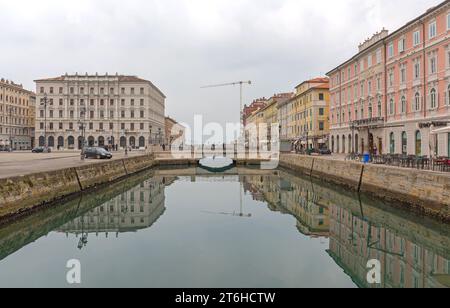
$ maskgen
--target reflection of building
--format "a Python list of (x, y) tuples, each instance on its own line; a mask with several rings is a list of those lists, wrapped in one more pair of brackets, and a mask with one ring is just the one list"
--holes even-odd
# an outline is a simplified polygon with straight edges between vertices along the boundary
[(327, 237), (329, 232), (329, 215), (327, 206), (320, 204), (321, 198), (315, 194), (311, 188), (311, 184), (306, 181), (297, 182), (291, 181), (286, 178), (281, 178), (273, 176), (246, 176), (244, 179), (244, 186), (246, 191), (250, 192), (255, 200), (267, 202), (272, 210), (279, 211), (283, 213), (288, 213), (296, 217), (298, 230), (303, 234), (313, 237)]
[(445, 258), (441, 254), (401, 236), (394, 230), (379, 226), (352, 214), (350, 210), (337, 206), (331, 206), (330, 246), (329, 253), (333, 258), (360, 287), (372, 287), (365, 281), (368, 272), (367, 265), (368, 260), (376, 259), (382, 263), (382, 284), (378, 287), (425, 288), (450, 287), (450, 259)]
[[(165, 95), (149, 81), (134, 76), (114, 75), (65, 75), (60, 77), (37, 80), (36, 137), (40, 145), (45, 145), (45, 130), (47, 135), (47, 146), (70, 149), (80, 148), (83, 140), (80, 127), (84, 126), (86, 130), (86, 142), (91, 146), (117, 145), (122, 148), (127, 146), (136, 148), (145, 147), (151, 144), (159, 144), (165, 141)], [(44, 99), (47, 95), (47, 108), (45, 108)]]
[(27, 150), (31, 149), (32, 145), (31, 133), (34, 126), (34, 113), (32, 109), (34, 105), (34, 93), (31, 92), (24, 89), (22, 85), (18, 85), (11, 81), (0, 79), (0, 149), (5, 148), (11, 148), (11, 142), (13, 149), (22, 150)]
[(164, 191), (165, 185), (169, 184), (168, 178), (152, 178), (142, 183), (138, 186), (128, 191), (123, 193), (115, 198), (66, 224), (58, 230), (62, 232), (79, 234), (83, 235), (91, 233), (115, 233), (132, 232), (137, 230), (151, 227), (165, 211), (165, 200)]

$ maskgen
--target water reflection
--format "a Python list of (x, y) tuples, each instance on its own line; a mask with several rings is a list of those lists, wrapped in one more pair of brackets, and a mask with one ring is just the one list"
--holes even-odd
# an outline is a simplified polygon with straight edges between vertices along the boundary
[(138, 185), (124, 192), (101, 205), (85, 213), (60, 227), (57, 231), (66, 233), (67, 237), (74, 236), (79, 239), (78, 248), (81, 249), (87, 245), (89, 234), (98, 236), (103, 233), (106, 238), (111, 234), (118, 238), (120, 233), (135, 232), (141, 229), (146, 229), (151, 227), (165, 211), (165, 199), (164, 190), (166, 185), (170, 185), (176, 179), (170, 178), (153, 177), (142, 182)]
[[(293, 176), (285, 172), (281, 172), (279, 177), (267, 176), (244, 177), (244, 188), (258, 201), (267, 201), (272, 210), (290, 214), (296, 217), (298, 231), (307, 236), (329, 238), (329, 255), (352, 279), (358, 287), (413, 288), (437, 288), (450, 287), (450, 246), (449, 227), (407, 215), (402, 211), (395, 211), (376, 201), (367, 199), (356, 194), (340, 191), (326, 184), (314, 182)], [(382, 267), (382, 285), (369, 285), (366, 280), (367, 272), (367, 262), (372, 259), (380, 260)]]
[[(123, 247), (140, 251), (135, 262), (151, 259), (154, 266), (142, 268), (136, 262), (136, 271), (128, 281), (124, 278), (123, 284), (170, 286), (197, 287), (208, 285), (226, 287), (238, 285), (244, 287), (304, 286), (317, 285), (373, 287), (450, 287), (450, 227), (426, 219), (406, 214), (380, 202), (330, 185), (282, 171), (267, 173), (241, 169), (234, 175), (198, 175), (195, 170), (185, 170), (180, 178), (177, 170), (151, 171), (109, 186), (97, 192), (68, 200), (62, 204), (42, 210), (0, 228), (0, 270), (18, 273), (17, 283), (21, 283), (21, 262), (30, 260), (28, 254), (16, 255), (23, 249), (28, 248), (37, 255), (46, 255), (45, 247), (59, 249), (63, 244), (70, 257), (74, 254), (71, 249), (79, 252), (81, 256), (91, 256), (92, 274), (113, 275), (110, 271), (104, 272), (94, 260), (106, 251), (111, 252), (108, 263), (111, 267), (121, 263), (128, 250)], [(382, 285), (369, 285), (366, 280), (367, 260), (376, 259), (382, 263)], [(59, 262), (61, 258), (54, 249), (47, 254)], [(111, 278), (94, 286), (117, 282)], [(30, 245), (48, 236), (48, 241), (36, 245)], [(50, 270), (53, 263), (49, 262), (43, 272)], [(0, 277), (0, 285), (9, 283)], [(134, 236), (139, 230), (141, 237)], [(59, 242), (59, 236), (66, 242)]]

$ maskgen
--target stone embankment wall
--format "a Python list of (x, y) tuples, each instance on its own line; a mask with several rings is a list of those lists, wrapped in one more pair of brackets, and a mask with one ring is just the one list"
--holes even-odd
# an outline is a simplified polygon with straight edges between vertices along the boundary
[(282, 154), (280, 158), (280, 166), (306, 175), (337, 184), (343, 185), (355, 191), (369, 193), (399, 206), (408, 208), (413, 211), (450, 222), (450, 174), (429, 171), (378, 165), (364, 165), (360, 163), (335, 160), (328, 158), (308, 156), (303, 156), (292, 154)]
[(151, 168), (156, 164), (153, 155), (142, 156), (104, 162), (48, 172), (37, 173), (24, 176), (2, 179), (0, 179), (0, 217), (11, 216), (16, 215), (29, 210), (46, 203), (54, 202), (67, 196), (87, 190), (98, 186), (104, 184), (116, 181), (128, 175), (136, 173)]

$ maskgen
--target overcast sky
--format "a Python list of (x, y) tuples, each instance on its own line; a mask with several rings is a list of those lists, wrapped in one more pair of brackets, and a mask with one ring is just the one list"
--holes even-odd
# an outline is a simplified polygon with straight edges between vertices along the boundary
[(66, 73), (116, 73), (136, 75), (151, 80), (167, 95), (166, 113), (180, 121), (191, 123), (195, 114), (203, 114), (206, 121), (239, 122), (239, 88), (199, 89), (203, 85), (251, 79), (254, 83), (244, 94), (247, 104), (254, 98), (272, 95), (276, 92), (287, 92), (304, 79), (322, 75), (353, 55), (359, 43), (384, 27), (392, 31), (442, 1), (438, 0), (318, 0), (312, 1), (292, 0), (43, 0), (0, 0), (0, 76), (14, 81), (34, 90), (33, 79), (58, 76)]

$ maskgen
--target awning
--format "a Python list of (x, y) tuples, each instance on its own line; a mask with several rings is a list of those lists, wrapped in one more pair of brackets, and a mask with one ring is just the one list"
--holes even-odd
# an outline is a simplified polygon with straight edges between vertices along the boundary
[(444, 127), (439, 129), (433, 130), (429, 133), (432, 135), (435, 135), (447, 133), (450, 133), (450, 126), (446, 127)]

